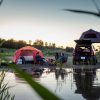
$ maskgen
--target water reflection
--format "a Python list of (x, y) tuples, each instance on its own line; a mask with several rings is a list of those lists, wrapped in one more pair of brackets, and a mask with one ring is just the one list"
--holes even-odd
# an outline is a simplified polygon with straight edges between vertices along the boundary
[[(67, 69), (55, 69), (51, 70), (47, 68), (44, 68), (43, 71), (38, 70), (34, 70), (30, 68), (31, 69), (23, 69), (23, 71), (29, 74), (34, 78), (35, 78), (37, 82), (38, 82), (49, 89), (50, 90), (54, 93), (56, 94), (64, 100), (95, 100), (99, 100), (100, 98), (100, 94), (99, 96), (100, 90), (100, 69), (87, 69), (83, 70), (79, 69), (72, 70), (71, 68)], [(12, 88), (12, 93), (16, 94), (15, 95), (16, 100), (25, 100), (27, 98), (26, 100), (33, 100), (31, 98), (39, 98), (34, 100), (41, 100), (36, 94), (27, 84), (19, 75), (11, 70), (7, 70), (7, 75), (5, 79), (7, 81), (9, 81), (9, 85), (11, 86), (15, 86), (16, 87)], [(37, 73), (34, 73), (35, 72)], [(24, 90), (26, 91), (23, 91)]]
[(64, 83), (66, 84), (67, 71), (64, 69), (56, 69), (55, 72), (55, 77), (57, 84), (56, 85), (55, 92), (59, 91), (59, 92), (63, 89)]
[[(10, 89), (10, 93), (13, 95), (15, 95), (15, 99), (13, 100), (42, 100), (42, 98), (34, 91), (33, 90), (27, 83), (27, 82), (24, 81), (19, 74), (14, 72), (14, 71), (10, 69), (8, 70), (4, 69), (6, 72), (6, 77), (4, 79), (4, 83), (8, 83), (8, 86), (13, 87)], [(1, 69), (0, 71), (1, 73)]]
[(76, 73), (73, 74), (76, 86), (75, 94), (76, 92), (76, 94), (80, 94), (87, 100), (99, 100), (100, 96), (100, 86), (95, 86), (94, 83), (96, 76), (96, 69), (89, 69), (91, 70), (88, 69), (84, 71), (84, 75), (80, 74), (82, 73), (81, 69), (79, 72), (79, 69), (73, 71)]
[(65, 77), (66, 77), (67, 73), (67, 71), (65, 69), (56, 69), (55, 72), (55, 77), (57, 81), (59, 78), (60, 76), (63, 81)]
[[(42, 76), (44, 69), (39, 68), (35, 69), (31, 68), (32, 69), (22, 69), (22, 71), (26, 73), (32, 77), (33, 78), (37, 80), (40, 80), (38, 79)], [(24, 82), (24, 80), (18, 73), (14, 72), (16, 82), (21, 83), (27, 84), (25, 80)]]

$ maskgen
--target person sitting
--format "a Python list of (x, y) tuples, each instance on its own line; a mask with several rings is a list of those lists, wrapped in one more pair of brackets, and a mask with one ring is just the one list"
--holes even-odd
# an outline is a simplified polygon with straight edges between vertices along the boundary
[(63, 63), (67, 62), (68, 56), (67, 54), (66, 57), (64, 53), (61, 53), (60, 58), (59, 56), (59, 60)]
[(54, 66), (55, 64), (55, 60), (53, 59), (49, 59), (51, 58), (47, 59), (47, 64), (50, 66)]
[(22, 59), (22, 64), (25, 64), (26, 62), (24, 56), (20, 56), (21, 61)]
[(36, 54), (36, 55), (35, 59), (37, 64), (42, 64), (42, 66), (44, 62), (45, 64), (44, 58), (41, 57), (38, 51)]

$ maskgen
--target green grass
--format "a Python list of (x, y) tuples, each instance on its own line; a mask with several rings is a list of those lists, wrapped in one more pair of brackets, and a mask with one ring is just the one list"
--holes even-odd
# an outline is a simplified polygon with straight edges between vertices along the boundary
[(16, 95), (12, 96), (9, 92), (9, 89), (12, 87), (8, 86), (8, 83), (4, 83), (5, 73), (4, 71), (1, 71), (0, 78), (0, 100), (14, 100), (15, 96)]
[(1, 56), (13, 56), (14, 52), (13, 53), (9, 52), (10, 53), (0, 53)]
[(42, 51), (44, 55), (44, 56), (49, 57), (50, 56), (54, 56), (56, 52), (65, 52), (65, 51), (61, 49), (62, 50), (58, 49), (42, 49)]

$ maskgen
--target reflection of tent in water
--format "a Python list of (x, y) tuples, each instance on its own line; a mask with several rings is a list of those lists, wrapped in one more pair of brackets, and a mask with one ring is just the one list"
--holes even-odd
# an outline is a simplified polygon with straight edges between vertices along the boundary
[(91, 29), (87, 31), (82, 33), (82, 34), (80, 38), (81, 39), (87, 39), (91, 40), (92, 43), (100, 43), (100, 32), (95, 31)]
[(26, 61), (33, 61), (35, 58), (37, 52), (39, 52), (40, 56), (43, 57), (43, 55), (42, 51), (39, 50), (35, 48), (30, 46), (26, 46), (26, 47), (21, 48), (15, 52), (13, 59), (14, 63), (15, 62), (22, 56), (24, 57)]

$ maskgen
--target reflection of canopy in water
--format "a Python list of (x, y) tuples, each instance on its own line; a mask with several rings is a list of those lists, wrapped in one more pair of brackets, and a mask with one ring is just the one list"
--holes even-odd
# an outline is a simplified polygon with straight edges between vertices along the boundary
[(91, 29), (87, 31), (82, 33), (82, 34), (80, 38), (81, 39), (87, 39), (91, 40), (92, 43), (100, 43), (100, 32), (95, 31)]

